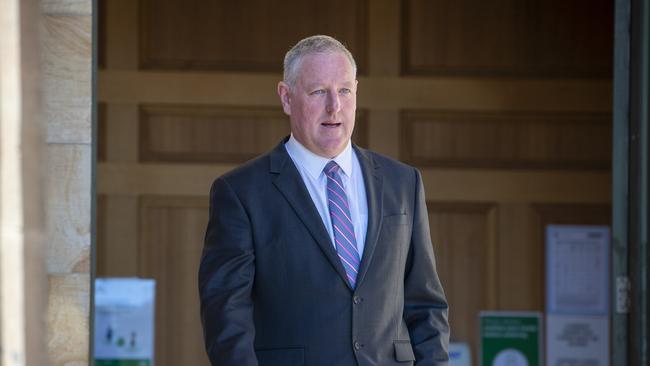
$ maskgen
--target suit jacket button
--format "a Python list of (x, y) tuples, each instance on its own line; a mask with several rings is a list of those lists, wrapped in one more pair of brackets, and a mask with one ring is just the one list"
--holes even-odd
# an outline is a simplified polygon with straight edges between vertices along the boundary
[(362, 302), (362, 298), (358, 296), (354, 296), (353, 299), (353, 303), (356, 304), (360, 304)]
[(354, 349), (356, 350), (360, 350), (363, 346), (363, 344), (357, 341), (355, 341), (354, 344)]

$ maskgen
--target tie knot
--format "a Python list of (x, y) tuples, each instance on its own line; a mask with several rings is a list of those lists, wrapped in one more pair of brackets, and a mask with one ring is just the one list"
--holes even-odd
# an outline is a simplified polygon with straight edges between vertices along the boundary
[(325, 174), (329, 176), (331, 176), (337, 173), (340, 168), (338, 164), (334, 161), (333, 160), (329, 162), (328, 162), (324, 169)]

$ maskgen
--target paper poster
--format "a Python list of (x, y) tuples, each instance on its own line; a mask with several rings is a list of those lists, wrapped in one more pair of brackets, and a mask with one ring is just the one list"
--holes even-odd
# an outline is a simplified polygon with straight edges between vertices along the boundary
[(610, 234), (608, 226), (565, 226), (549, 225), (546, 230), (546, 277), (547, 281), (546, 292), (547, 305), (546, 332), (547, 366), (573, 365), (609, 366), (609, 343), (610, 260)]
[(609, 307), (609, 229), (605, 227), (581, 226), (548, 226), (547, 231), (547, 313), (554, 314), (607, 314)]
[(548, 365), (577, 365), (602, 366), (609, 365), (609, 317), (598, 316), (547, 315)]
[(104, 278), (95, 280), (95, 316), (94, 355), (96, 366), (152, 366), (154, 351), (154, 335), (155, 281), (150, 279), (120, 278)]

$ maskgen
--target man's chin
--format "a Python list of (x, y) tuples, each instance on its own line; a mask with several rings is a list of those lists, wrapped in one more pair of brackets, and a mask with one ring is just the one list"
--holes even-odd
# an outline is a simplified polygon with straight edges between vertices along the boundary
[(347, 145), (347, 140), (342, 142), (338, 142), (335, 144), (324, 146), (319, 147), (320, 153), (316, 153), (319, 155), (325, 157), (329, 159), (333, 158), (337, 156), (344, 150)]

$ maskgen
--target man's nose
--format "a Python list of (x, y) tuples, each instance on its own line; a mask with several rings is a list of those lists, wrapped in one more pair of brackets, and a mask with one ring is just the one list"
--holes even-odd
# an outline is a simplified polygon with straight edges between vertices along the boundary
[(333, 114), (338, 113), (341, 107), (339, 96), (337, 92), (330, 92), (332, 93), (328, 93), (328, 98), (327, 105), (326, 109), (329, 114)]

